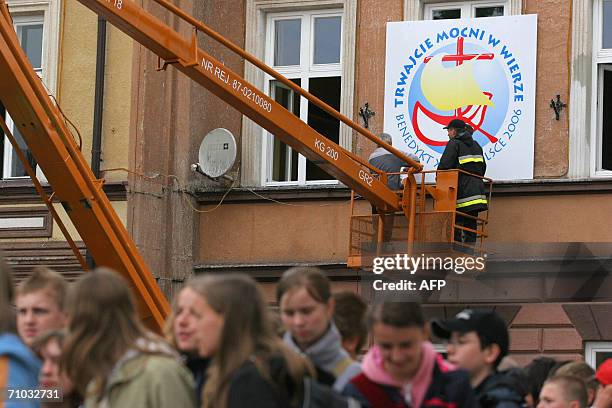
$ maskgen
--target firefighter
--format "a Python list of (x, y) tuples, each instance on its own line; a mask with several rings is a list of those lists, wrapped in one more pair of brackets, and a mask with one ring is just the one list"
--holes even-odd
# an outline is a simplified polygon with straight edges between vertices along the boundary
[[(449, 140), (440, 160), (438, 170), (459, 169), (480, 176), (485, 176), (486, 166), (481, 146), (472, 138), (473, 129), (460, 119), (452, 119), (445, 128), (448, 133)], [(482, 177), (459, 173), (456, 210), (467, 215), (456, 214), (456, 220), (455, 224), (473, 230), (477, 230), (477, 218), (479, 212), (487, 210), (488, 204), (484, 183)], [(476, 240), (476, 233), (456, 228), (454, 234), (454, 241), (473, 244)]]

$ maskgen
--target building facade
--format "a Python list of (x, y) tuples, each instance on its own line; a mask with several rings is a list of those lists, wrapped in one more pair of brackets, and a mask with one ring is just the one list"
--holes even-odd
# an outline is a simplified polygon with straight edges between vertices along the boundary
[[(133, 44), (129, 38), (113, 27), (109, 27), (105, 35), (106, 51), (98, 57), (97, 45), (99, 34), (97, 17), (77, 2), (57, 0), (9, 0), (8, 4), (19, 39), (36, 72), (41, 78), (48, 92), (57, 103), (69, 122), (75, 139), (80, 141), (82, 153), (93, 168), (95, 160), (100, 169), (127, 168), (131, 100), (126, 89), (131, 89), (131, 75)], [(0, 248), (15, 268), (18, 281), (34, 266), (41, 265), (52, 267), (72, 278), (81, 273), (81, 267), (47, 208), (36, 192), (24, 168), (6, 137), (2, 135), (0, 143), (2, 176), (0, 182)], [(99, 174), (106, 180), (104, 188), (120, 218), (127, 220), (127, 172), (113, 171)], [(55, 201), (54, 206), (84, 255), (86, 251), (79, 236), (59, 203)], [(45, 186), (45, 177), (23, 142), (22, 146), (40, 180)], [(100, 160), (92, 159), (96, 136), (100, 144)], [(2, 116), (14, 133), (14, 125), (9, 115), (2, 109)], [(99, 73), (103, 81), (95, 79), (97, 64), (105, 69)], [(103, 105), (102, 115), (94, 115), (97, 104)], [(52, 191), (46, 186), (47, 195)], [(96, 93), (99, 100), (96, 104)]]
[[(494, 306), (512, 327), (512, 353), (521, 364), (543, 353), (567, 360), (583, 356), (593, 361), (612, 351), (612, 325), (608, 319), (612, 307), (605, 297), (606, 280), (584, 297), (575, 291), (557, 296), (545, 288), (557, 279), (586, 279), (601, 269), (607, 277), (609, 255), (593, 249), (612, 240), (609, 215), (612, 210), (612, 130), (612, 2), (608, 0), (504, 0), (438, 1), (416, 0), (232, 0), (200, 2), (181, 0), (175, 4), (354, 120), (364, 123), (359, 114), (366, 104), (376, 114), (369, 119), (369, 128), (374, 134), (383, 131), (386, 22), (533, 14), (538, 15), (534, 174), (533, 180), (494, 183), (488, 232), (491, 243), (537, 248), (530, 253), (490, 264), (488, 279), (503, 282), (504, 296), (476, 289), (462, 300), (428, 302), (427, 309), (432, 316), (450, 316), (467, 305)], [(262, 282), (272, 304), (275, 281), (286, 268), (297, 265), (318, 265), (328, 273), (337, 289), (362, 290), (360, 274), (348, 268), (350, 190), (221, 100), (174, 69), (156, 72), (157, 56), (109, 28), (102, 168), (128, 167), (131, 173), (107, 173), (107, 188), (116, 188), (118, 211), (125, 217), (128, 229), (165, 293), (171, 297), (192, 273), (247, 272)], [(64, 111), (76, 120), (85, 135), (93, 126), (96, 16), (75, 2), (46, 1), (58, 15), (56, 90)], [(283, 104), (296, 115), (350, 151), (366, 159), (375, 146), (356, 134), (213, 40), (200, 35), (200, 47)], [(190, 171), (190, 165), (198, 161), (198, 147), (205, 134), (218, 127), (229, 129), (237, 139), (238, 159), (229, 173), (232, 180), (212, 181)], [(192, 27), (148, 0), (138, 2), (188, 38)], [(28, 189), (27, 183), (5, 180), (2, 188)], [(550, 104), (557, 96), (564, 105), (557, 118)], [(25, 198), (16, 198), (2, 206), (23, 208)], [(23, 240), (34, 249), (33, 243), (54, 241), (52, 237)], [(54, 68), (41, 68), (43, 77)], [(552, 252), (537, 249), (544, 243)], [(594, 256), (577, 256), (590, 251)], [(369, 209), (365, 201), (357, 205)]]

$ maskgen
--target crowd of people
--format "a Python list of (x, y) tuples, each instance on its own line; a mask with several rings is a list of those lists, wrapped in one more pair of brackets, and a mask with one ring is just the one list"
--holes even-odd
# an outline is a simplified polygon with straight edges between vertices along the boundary
[[(6, 407), (62, 406), (67, 407), (204, 407), (208, 408), (353, 407), (392, 408), (413, 407), (469, 407), (612, 408), (612, 358), (601, 364), (597, 371), (582, 361), (561, 362), (545, 357), (537, 358), (526, 367), (517, 367), (507, 356), (510, 342), (505, 322), (492, 310), (464, 310), (451, 319), (427, 321), (419, 303), (386, 300), (368, 306), (355, 292), (332, 293), (330, 281), (320, 269), (309, 267), (292, 268), (284, 273), (276, 287), (277, 312), (267, 304), (258, 283), (246, 275), (228, 274), (197, 276), (188, 281), (174, 299), (163, 337), (153, 333), (142, 325), (127, 282), (116, 272), (101, 267), (69, 285), (60, 274), (45, 268), (38, 268), (15, 289), (9, 267), (0, 263), (0, 383)], [(59, 399), (9, 398), (9, 390), (41, 390), (61, 390)], [(442, 354), (430, 340), (435, 337), (446, 345)]]

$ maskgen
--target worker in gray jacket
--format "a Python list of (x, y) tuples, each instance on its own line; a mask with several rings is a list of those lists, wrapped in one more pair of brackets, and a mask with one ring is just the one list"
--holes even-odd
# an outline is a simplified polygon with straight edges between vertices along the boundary
[[(387, 186), (394, 191), (400, 190), (402, 187), (399, 173), (402, 167), (410, 166), (406, 162), (387, 150), (383, 147), (377, 147), (369, 157), (368, 162), (375, 167), (386, 173), (395, 173), (387, 175)], [(388, 242), (392, 240), (394, 214), (381, 214), (380, 216), (383, 220), (383, 241)], [(372, 204), (373, 223), (374, 234), (376, 234), (379, 216), (376, 214), (380, 214), (376, 207)], [(380, 139), (392, 147), (392, 137), (386, 133), (380, 133)], [(419, 163), (419, 158), (411, 154), (405, 154), (415, 161)]]

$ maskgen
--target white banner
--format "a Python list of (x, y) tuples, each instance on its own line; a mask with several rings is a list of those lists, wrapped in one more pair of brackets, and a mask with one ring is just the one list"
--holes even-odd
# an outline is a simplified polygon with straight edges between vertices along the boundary
[(447, 132), (443, 128), (451, 119), (460, 118), (474, 129), (473, 137), (482, 146), (487, 164), (486, 176), (498, 180), (533, 179), (536, 64), (537, 15), (514, 16), (452, 20), (393, 22), (387, 24), (384, 130), (392, 135), (394, 147), (418, 156), (427, 171), (435, 169), (448, 140)]

